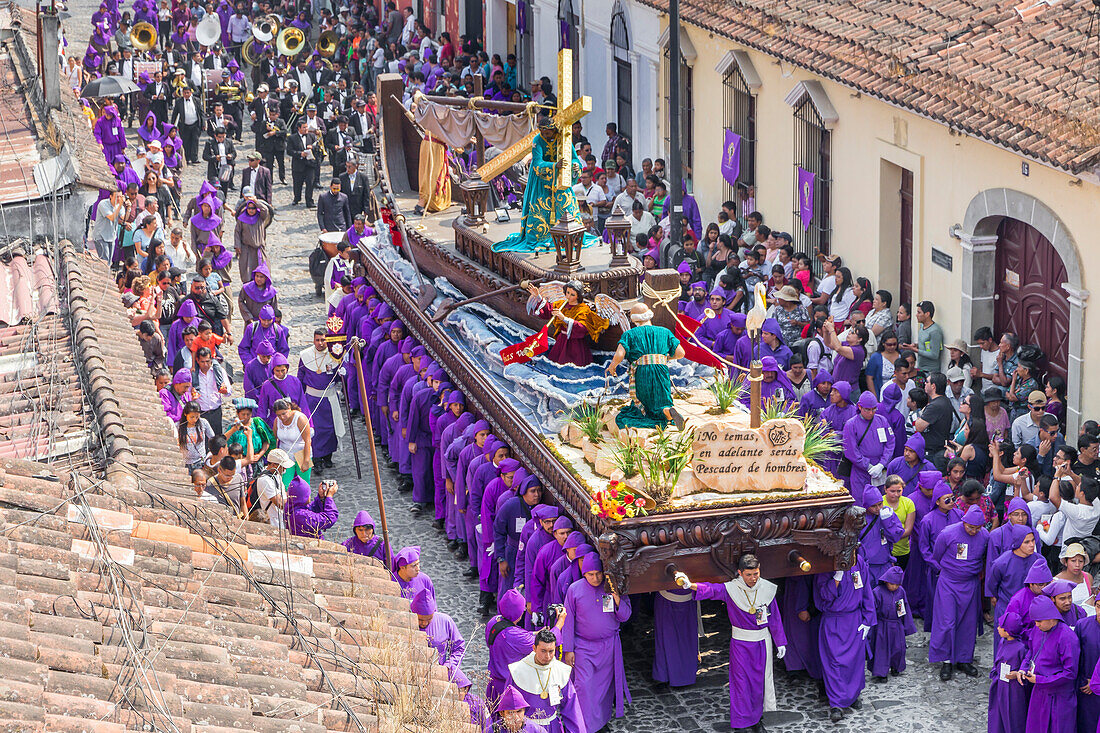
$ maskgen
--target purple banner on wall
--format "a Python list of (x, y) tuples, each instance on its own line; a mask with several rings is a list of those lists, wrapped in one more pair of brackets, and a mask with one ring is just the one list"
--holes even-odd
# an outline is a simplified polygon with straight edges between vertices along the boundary
[(742, 138), (731, 130), (726, 128), (723, 149), (723, 154), (721, 166), (721, 173), (730, 186), (735, 186), (740, 173), (740, 150)]
[(814, 215), (814, 194), (815, 174), (798, 166), (798, 181), (799, 215), (804, 230), (808, 229)]
[(516, 26), (517, 30), (520, 35), (525, 35), (527, 31), (527, 5), (525, 0), (517, 0), (516, 7)]

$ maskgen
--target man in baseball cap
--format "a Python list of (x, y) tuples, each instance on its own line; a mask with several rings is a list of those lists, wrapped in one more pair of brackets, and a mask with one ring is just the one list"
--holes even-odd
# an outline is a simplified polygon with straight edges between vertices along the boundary
[(265, 458), (265, 466), (256, 479), (256, 499), (260, 512), (266, 515), (269, 523), (280, 528), (284, 526), (282, 509), (286, 501), (286, 491), (282, 479), (283, 473), (294, 466), (295, 462), (287, 452), (281, 449), (276, 448), (269, 451)]
[(949, 399), (956, 412), (960, 412), (961, 405), (974, 391), (966, 385), (966, 371), (959, 366), (953, 366), (947, 370), (946, 375), (948, 383), (948, 387), (946, 395)]

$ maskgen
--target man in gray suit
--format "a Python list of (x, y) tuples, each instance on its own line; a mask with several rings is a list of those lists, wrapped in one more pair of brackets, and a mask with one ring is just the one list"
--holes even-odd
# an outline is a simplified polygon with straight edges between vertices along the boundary
[(347, 195), (341, 192), (341, 181), (334, 177), (331, 182), (329, 191), (320, 195), (317, 204), (317, 220), (322, 233), (331, 232), (344, 232), (351, 226), (352, 216)]

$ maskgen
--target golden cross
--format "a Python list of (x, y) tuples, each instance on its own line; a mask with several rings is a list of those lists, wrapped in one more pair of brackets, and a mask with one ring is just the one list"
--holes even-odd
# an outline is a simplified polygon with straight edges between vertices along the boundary
[[(562, 48), (559, 52), (558, 65), (558, 107), (554, 109), (553, 122), (559, 132), (557, 150), (557, 159), (563, 162), (558, 185), (564, 187), (572, 186), (572, 176), (571, 165), (566, 163), (572, 160), (572, 142), (571, 125), (592, 110), (592, 99), (584, 95), (573, 101), (572, 77), (572, 50)], [(478, 172), (483, 180), (487, 182), (504, 172), (509, 167), (523, 158), (530, 152), (536, 131), (532, 131), (522, 139), (479, 167)]]

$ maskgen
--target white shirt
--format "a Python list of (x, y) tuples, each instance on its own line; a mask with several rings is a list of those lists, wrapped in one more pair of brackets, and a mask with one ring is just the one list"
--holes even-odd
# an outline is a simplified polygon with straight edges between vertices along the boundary
[[(622, 211), (624, 216), (631, 217), (633, 201), (638, 201), (645, 207), (645, 196), (640, 192), (636, 193), (632, 200), (627, 192), (623, 191), (615, 196), (613, 204), (612, 211), (618, 209)], [(652, 219), (652, 212), (644, 212), (649, 214)], [(609, 178), (609, 188), (611, 185)]]
[(650, 211), (643, 210), (640, 220), (634, 216), (632, 211), (626, 212), (626, 217), (631, 227), (631, 234), (632, 240), (635, 240), (638, 234), (644, 234), (648, 235), (649, 230), (655, 225), (655, 219)]
[(199, 390), (198, 402), (200, 410), (207, 411), (219, 408), (222, 404), (222, 400), (216, 382), (213, 364), (211, 368), (205, 373), (200, 370), (197, 371)]
[[(1083, 537), (1091, 535), (1100, 517), (1100, 497), (1091, 504), (1084, 505), (1074, 502), (1063, 500), (1059, 507), (1059, 512), (1065, 516), (1065, 526), (1062, 533), (1063, 544), (1066, 538), (1072, 538)], [(1052, 485), (1050, 491), (1056, 491), (1056, 487)]]
[[(993, 374), (996, 372), (999, 349), (995, 347), (992, 351), (981, 350), (980, 357), (981, 371), (986, 374)], [(990, 380), (985, 378), (984, 382), (986, 386), (997, 386)]]
[(192, 98), (183, 100), (183, 123), (187, 125), (192, 125), (198, 122), (197, 110), (193, 96)]
[(620, 192), (624, 191), (626, 183), (624, 179), (619, 173), (613, 174), (615, 175), (607, 174), (607, 180), (609, 189), (613, 197), (617, 196)]
[(273, 526), (283, 528), (283, 510), (273, 502), (273, 497), (280, 496), (285, 503), (287, 496), (286, 491), (281, 481), (267, 473), (263, 472), (258, 475), (256, 485), (261, 509), (267, 507), (266, 511), (269, 523)]
[(415, 16), (411, 14), (405, 19), (400, 39), (401, 45), (408, 47), (413, 39), (415, 32)]
[(848, 316), (851, 308), (855, 301), (856, 297), (849, 287), (838, 301), (831, 296), (835, 287), (835, 281), (833, 287), (829, 292), (831, 297), (826, 301), (829, 308), (830, 316), (834, 322), (844, 321)]

